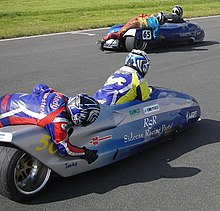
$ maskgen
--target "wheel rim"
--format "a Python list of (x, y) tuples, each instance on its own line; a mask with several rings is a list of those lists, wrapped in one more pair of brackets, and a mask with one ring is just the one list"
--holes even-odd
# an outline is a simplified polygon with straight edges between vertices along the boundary
[(50, 176), (51, 170), (36, 159), (26, 153), (24, 153), (19, 159), (16, 165), (14, 172), (14, 181), (17, 188), (19, 192), (26, 195), (30, 195), (38, 192), (46, 185), (48, 180)]

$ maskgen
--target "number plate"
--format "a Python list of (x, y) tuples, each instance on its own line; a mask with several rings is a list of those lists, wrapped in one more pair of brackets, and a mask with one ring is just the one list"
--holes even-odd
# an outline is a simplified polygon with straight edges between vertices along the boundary
[(151, 40), (152, 39), (152, 35), (151, 30), (143, 30), (142, 33), (142, 39), (145, 40)]

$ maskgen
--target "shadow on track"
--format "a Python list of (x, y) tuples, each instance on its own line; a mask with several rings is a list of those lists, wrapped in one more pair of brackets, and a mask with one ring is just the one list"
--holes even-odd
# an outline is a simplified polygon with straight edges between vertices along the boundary
[[(195, 51), (207, 51), (208, 49), (209, 48), (203, 48), (208, 46), (220, 44), (220, 42), (218, 41), (204, 41), (200, 43), (188, 44), (189, 45), (185, 44), (172, 46), (164, 47), (157, 47), (148, 49), (148, 47), (145, 51), (148, 53), (159, 53), (176, 52)], [(124, 50), (120, 50), (116, 51), (110, 50), (112, 51), (104, 51), (105, 54), (119, 53), (126, 52), (128, 52)]]
[(213, 45), (215, 45), (220, 44), (220, 42), (216, 41), (204, 41), (200, 43), (196, 43), (187, 45), (186, 44), (166, 47), (152, 48), (154, 49), (145, 50), (149, 53), (159, 53), (174, 52), (178, 52), (195, 51), (206, 51), (209, 49), (204, 47), (207, 47)]
[(24, 203), (27, 204), (43, 204), (52, 202), (65, 200), (93, 193), (103, 194), (119, 187), (135, 183), (145, 183), (163, 178), (178, 178), (191, 177), (201, 172), (201, 169), (194, 167), (173, 167), (168, 163), (187, 153), (204, 146), (220, 142), (220, 122), (218, 121), (208, 119), (204, 119), (199, 122), (187, 130), (174, 137), (173, 140), (165, 142), (156, 146), (151, 149), (143, 151), (142, 153), (102, 168), (68, 178), (55, 178), (42, 194), (31, 201)]

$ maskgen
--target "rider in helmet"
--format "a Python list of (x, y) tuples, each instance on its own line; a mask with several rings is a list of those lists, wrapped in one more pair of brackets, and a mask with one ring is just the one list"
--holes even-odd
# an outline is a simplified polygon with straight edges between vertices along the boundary
[(85, 126), (89, 125), (95, 121), (98, 117), (100, 112), (100, 107), (96, 100), (86, 94), (77, 94), (79, 95), (69, 98), (67, 105), (67, 111), (68, 113), (71, 118), (71, 121), (75, 124), (73, 125), (81, 126), (85, 127)]
[(159, 39), (161, 38), (158, 33), (158, 31), (160, 27), (160, 25), (162, 25), (166, 22), (167, 18), (165, 13), (163, 12), (161, 12), (156, 15), (150, 14), (140, 14), (138, 17), (134, 18), (133, 18), (128, 22), (117, 32), (110, 33), (103, 37), (101, 41), (98, 41), (99, 44), (100, 42), (100, 48), (103, 52), (104, 50), (104, 48), (103, 47), (106, 41), (110, 39), (120, 39), (129, 29), (138, 28), (152, 29), (153, 31), (153, 35), (154, 39)]
[(110, 105), (120, 104), (131, 101), (136, 99), (142, 101), (147, 100), (149, 96), (151, 91), (147, 84), (146, 80), (144, 78), (148, 71), (150, 66), (150, 60), (148, 56), (144, 51), (138, 50), (133, 49), (128, 55), (125, 60), (125, 65), (120, 68), (120, 69), (116, 71), (108, 78), (103, 87), (96, 92), (93, 97), (100, 103)]
[(178, 23), (180, 23), (184, 22), (183, 17), (183, 8), (181, 6), (177, 5), (175, 5), (172, 10), (172, 13), (168, 15), (167, 14), (168, 22)]
[(163, 12), (159, 12), (156, 16), (157, 19), (160, 25), (164, 25), (162, 24), (166, 23), (167, 19), (167, 17), (165, 13)]
[(61, 93), (57, 92), (43, 84), (38, 84), (33, 89), (31, 94), (24, 94), (20, 93), (14, 94), (8, 94), (0, 98), (0, 128), (11, 125), (17, 125), (28, 124), (37, 125), (43, 127), (48, 131), (52, 141), (56, 146), (59, 154), (63, 156), (76, 156), (85, 159), (90, 163), (94, 162), (98, 158), (97, 151), (88, 149), (84, 147), (73, 146), (69, 141), (69, 136), (72, 134), (74, 125), (79, 126), (86, 126), (94, 122), (98, 118), (100, 110), (99, 103), (91, 97), (85, 94), (78, 94), (77, 96), (69, 98)]

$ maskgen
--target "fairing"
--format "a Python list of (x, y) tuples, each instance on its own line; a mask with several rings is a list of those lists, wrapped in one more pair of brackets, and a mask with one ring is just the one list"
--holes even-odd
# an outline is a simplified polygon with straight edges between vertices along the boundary
[(55, 146), (50, 142), (50, 138), (46, 131), (42, 128), (34, 125), (11, 126), (0, 129), (0, 142), (3, 144), (9, 144), (17, 147), (27, 152), (39, 160), (54, 171), (64, 177), (66, 177), (107, 165), (132, 155), (163, 140), (174, 132), (179, 131), (195, 123), (200, 117), (201, 112), (197, 101), (192, 97), (186, 94), (179, 92), (157, 87), (153, 87), (153, 91), (149, 99), (146, 102), (136, 101), (114, 106), (101, 105), (101, 113), (98, 119), (90, 126), (82, 128), (75, 128), (74, 132), (70, 138), (71, 143), (80, 147), (85, 146), (90, 149), (98, 150), (99, 158), (93, 163), (89, 165), (85, 160), (77, 158), (64, 158), (57, 154)]

